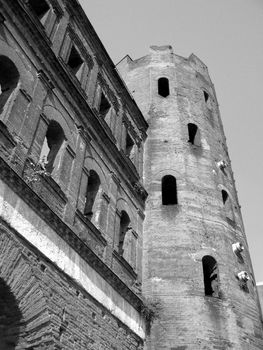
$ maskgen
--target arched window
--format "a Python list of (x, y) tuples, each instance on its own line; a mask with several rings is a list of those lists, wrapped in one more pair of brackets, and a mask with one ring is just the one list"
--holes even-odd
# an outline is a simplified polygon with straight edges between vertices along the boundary
[(216, 260), (212, 257), (207, 255), (202, 258), (203, 271), (204, 283), (205, 295), (208, 296), (218, 297), (219, 295), (219, 285), (218, 266)]
[(10, 289), (2, 279), (0, 279), (0, 308), (1, 312), (0, 323), (0, 345), (1, 343), (0, 349), (13, 350), (17, 348), (18, 343), (20, 343), (18, 348), (25, 348), (19, 346), (23, 345), (20, 342), (22, 339), (21, 335), (25, 335), (23, 333), (22, 326), (23, 322), (21, 310), (20, 312), (17, 301), (14, 296)]
[(0, 114), (1, 114), (6, 103), (12, 93), (16, 87), (18, 83), (19, 79), (19, 73), (15, 65), (14, 64), (8, 57), (0, 55)]
[(162, 178), (162, 204), (165, 205), (171, 205), (178, 204), (177, 195), (177, 186), (175, 177), (174, 177), (171, 175), (167, 175)]
[(123, 211), (121, 212), (120, 223), (119, 235), (118, 250), (119, 254), (123, 256), (124, 254), (125, 248), (128, 248), (126, 247), (125, 246), (125, 237), (130, 225), (130, 219), (128, 215), (125, 211)]
[(209, 99), (209, 94), (204, 90), (203, 89), (204, 99), (206, 103), (207, 103)]
[(63, 142), (65, 140), (65, 136), (63, 130), (59, 124), (55, 121), (52, 120), (49, 125), (46, 134), (42, 148), (40, 156), (40, 162), (45, 165), (45, 168), (47, 172), (52, 173), (55, 167), (55, 162), (57, 158)]
[(86, 199), (84, 211), (84, 215), (91, 219), (96, 210), (96, 208), (100, 191), (100, 186), (101, 184), (100, 179), (98, 175), (94, 170), (90, 170), (88, 181), (86, 196)]
[(196, 125), (192, 123), (188, 123), (188, 130), (189, 138), (188, 142), (194, 145), (199, 146), (201, 145), (200, 132), (197, 126), (198, 125)]
[(224, 190), (221, 191), (223, 203), (226, 204), (227, 201), (229, 196), (228, 197), (228, 193)]
[(227, 191), (223, 190), (221, 191), (223, 204), (224, 204), (225, 214), (230, 224), (234, 224), (235, 222), (235, 215), (233, 209), (233, 207), (231, 199), (228, 194)]
[(163, 77), (158, 79), (158, 94), (163, 97), (167, 97), (169, 94), (169, 80), (167, 78)]

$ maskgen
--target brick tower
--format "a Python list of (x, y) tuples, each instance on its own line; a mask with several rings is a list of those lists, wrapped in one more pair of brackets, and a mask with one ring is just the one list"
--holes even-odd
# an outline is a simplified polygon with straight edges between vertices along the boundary
[(214, 88), (205, 65), (193, 54), (187, 59), (174, 54), (170, 46), (157, 47), (153, 46), (147, 56), (133, 61), (128, 55), (118, 65), (118, 69), (149, 124), (148, 136), (144, 152), (144, 184), (149, 195), (147, 200), (144, 226), (143, 259), (143, 294), (150, 300), (158, 300), (161, 305), (158, 317), (153, 324), (146, 348), (151, 350), (218, 349), (263, 349), (262, 330), (258, 300), (248, 248), (225, 138)]

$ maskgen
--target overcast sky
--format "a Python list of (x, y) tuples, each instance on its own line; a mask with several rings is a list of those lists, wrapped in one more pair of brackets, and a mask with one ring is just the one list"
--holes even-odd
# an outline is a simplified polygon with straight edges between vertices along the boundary
[(263, 204), (263, 137), (263, 0), (83, 0), (79, 0), (87, 15), (114, 63), (116, 63), (128, 53), (134, 60), (147, 54), (150, 45), (172, 45), (175, 53), (182, 56), (187, 57), (192, 53), (196, 54), (208, 67), (211, 78), (215, 86), (226, 136), (244, 221), (251, 256), (257, 281), (263, 281)]

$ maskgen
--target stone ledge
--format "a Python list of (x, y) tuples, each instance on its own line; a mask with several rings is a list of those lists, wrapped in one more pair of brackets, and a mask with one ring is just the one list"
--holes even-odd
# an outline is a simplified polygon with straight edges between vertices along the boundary
[(135, 281), (137, 278), (137, 274), (133, 268), (126, 259), (124, 259), (115, 249), (113, 252), (113, 255), (118, 261), (132, 277)]
[(20, 198), (36, 212), (38, 216), (44, 220), (48, 226), (49, 226), (71, 247), (96, 271), (126, 300), (138, 311), (140, 311), (143, 304), (142, 300), (104, 263), (69, 227), (58, 217), (36, 193), (25, 182), (13, 169), (12, 170), (2, 157), (0, 157), (0, 169), (1, 167), (0, 177)]

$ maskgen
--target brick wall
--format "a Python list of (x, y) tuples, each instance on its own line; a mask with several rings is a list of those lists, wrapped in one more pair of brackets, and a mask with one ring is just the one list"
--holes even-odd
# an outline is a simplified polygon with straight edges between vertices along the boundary
[(1, 287), (0, 302), (2, 306), (0, 324), (1, 328), (0, 339), (6, 343), (6, 349), (84, 349), (110, 349), (129, 350), (142, 349), (142, 340), (116, 318), (72, 280), (63, 273), (35, 249), (18, 236), (16, 232), (12, 232), (3, 222), (0, 231), (0, 279)]

